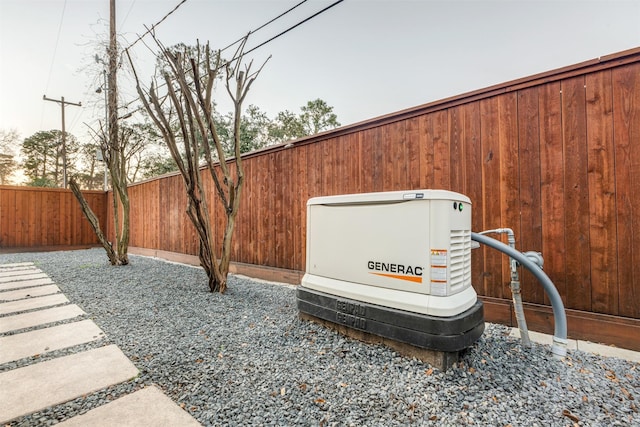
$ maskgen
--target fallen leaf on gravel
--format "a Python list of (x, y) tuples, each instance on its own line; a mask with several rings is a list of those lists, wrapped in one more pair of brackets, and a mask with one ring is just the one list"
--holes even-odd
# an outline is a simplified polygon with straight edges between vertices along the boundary
[(431, 421), (434, 421), (438, 419), (439, 418), (435, 415), (433, 415), (429, 417), (430, 422)]
[(469, 370), (470, 373), (472, 374), (476, 372), (476, 369), (472, 367), (470, 367)]
[(429, 376), (430, 374), (431, 376), (433, 372), (433, 368), (430, 368), (426, 370), (425, 373), (425, 374)]
[(612, 371), (607, 371), (606, 375), (605, 375), (607, 379), (612, 380), (610, 381), (618, 382), (618, 380), (614, 372)]
[(565, 416), (575, 422), (579, 422), (580, 420), (580, 419), (569, 411), (569, 410), (566, 409), (562, 411), (562, 415)]
[(298, 388), (303, 391), (306, 391), (307, 388), (307, 384), (305, 383), (303, 383), (299, 385), (298, 384)]
[(314, 402), (317, 404), (321, 404), (320, 405), (325, 403), (325, 400), (321, 398), (316, 398)]
[(348, 385), (347, 383), (341, 382), (339, 385), (342, 387), (347, 387)]
[(588, 398), (587, 396), (583, 396), (582, 399), (583, 402), (588, 402)]
[(625, 388), (621, 387), (621, 390), (625, 396), (629, 400), (634, 400), (634, 396), (627, 390)]

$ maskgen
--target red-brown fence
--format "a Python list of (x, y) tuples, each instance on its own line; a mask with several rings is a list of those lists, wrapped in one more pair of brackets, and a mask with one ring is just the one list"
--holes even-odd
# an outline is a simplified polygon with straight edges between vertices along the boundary
[[(473, 231), (507, 226), (515, 230), (519, 250), (540, 250), (545, 256), (545, 271), (557, 286), (567, 308), (570, 335), (640, 350), (640, 48), (395, 113), (244, 156), (246, 180), (233, 248), (234, 262), (298, 273), (305, 269), (306, 200), (312, 196), (425, 188), (451, 189), (468, 195), (473, 203)], [(185, 212), (186, 201), (182, 179), (172, 175), (131, 186), (131, 246), (192, 255), (197, 254), (197, 239)], [(515, 324), (510, 302), (508, 259), (491, 249), (473, 251), (473, 285), (484, 300), (487, 320)], [(36, 220), (29, 197), (2, 186), (0, 244), (22, 246), (44, 243), (27, 230), (38, 229), (55, 220)], [(541, 286), (526, 272), (522, 279), (527, 321), (533, 330), (552, 331), (553, 319)], [(38, 210), (67, 212), (75, 202), (69, 192), (69, 200), (51, 208), (41, 197)], [(217, 237), (222, 236), (222, 213), (219, 206), (214, 214)], [(82, 220), (65, 221), (65, 231)], [(104, 209), (112, 205), (105, 199), (98, 203)], [(76, 243), (71, 236), (57, 241)], [(84, 232), (64, 233), (80, 238)], [(36, 231), (38, 237), (50, 232)]]
[[(424, 188), (448, 189), (469, 195), (473, 203), (473, 230), (478, 231), (500, 227), (514, 228), (519, 249), (541, 251), (545, 257), (545, 269), (558, 288), (568, 309), (571, 335), (640, 348), (640, 170), (640, 48), (607, 57), (422, 106), (245, 156), (246, 182), (233, 248), (233, 261), (298, 271), (304, 270), (305, 253), (306, 201), (312, 196)], [(197, 241), (184, 211), (186, 201), (181, 177), (169, 176), (130, 187), (132, 218), (132, 246), (196, 255)], [(485, 301), (488, 319), (512, 324), (514, 320), (509, 304), (509, 265), (504, 255), (486, 249), (473, 252), (473, 284)], [(523, 293), (532, 328), (550, 331), (552, 323), (548, 302), (541, 288), (527, 272), (523, 278)], [(217, 210), (217, 233), (221, 236), (223, 215)]]
[[(78, 203), (70, 191), (53, 188), (20, 187), (0, 186), (0, 248), (38, 248), (62, 246), (96, 245), (98, 241), (88, 222), (84, 217)], [(96, 191), (84, 191), (85, 197), (103, 225), (107, 218), (107, 199), (104, 192)]]

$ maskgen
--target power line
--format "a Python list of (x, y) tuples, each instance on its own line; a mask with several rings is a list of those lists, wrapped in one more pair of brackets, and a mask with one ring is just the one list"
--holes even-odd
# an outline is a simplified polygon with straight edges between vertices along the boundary
[(65, 0), (63, 6), (62, 14), (61, 14), (56, 40), (54, 47), (53, 54), (50, 67), (49, 72), (47, 83), (45, 88), (45, 92), (47, 91), (50, 83), (52, 72), (55, 61), (58, 46), (63, 22), (66, 8), (67, 0)]
[(125, 51), (129, 50), (132, 47), (139, 41), (144, 37), (151, 32), (169, 16), (174, 13), (177, 9), (183, 5), (187, 0), (181, 0), (178, 4), (159, 21), (155, 24), (148, 28), (146, 32), (141, 35), (131, 44), (126, 48), (123, 50)]
[[(247, 51), (242, 53), (242, 57), (262, 47), (307, 22), (323, 13), (344, 1), (345, 0), (338, 0), (333, 3), (281, 32)], [(241, 38), (222, 49), (220, 51), (225, 50), (243, 40), (251, 34), (256, 32), (261, 29), (290, 12), (307, 1), (308, 0), (304, 0), (291, 8), (254, 30), (249, 32), (247, 36)], [(235, 56), (218, 67), (218, 69), (234, 62), (239, 59), (239, 56)], [(135, 41), (130, 47), (138, 41), (139, 41), (153, 30), (153, 26)], [(137, 101), (139, 99), (135, 99), (126, 104), (125, 108)], [(130, 114), (132, 114), (142, 109), (142, 107), (139, 107)], [(152, 49), (143, 42), (147, 48), (152, 51)], [(166, 85), (164, 82), (158, 88)]]
[[(220, 53), (230, 48), (245, 39), (249, 35), (254, 34), (260, 30), (271, 24), (277, 20), (288, 14), (294, 10), (308, 1), (309, 0), (303, 0), (293, 6), (255, 29), (250, 31), (247, 35), (240, 38), (221, 49), (220, 48)], [(132, 43), (129, 46), (126, 50), (133, 46), (133, 45), (139, 41), (141, 41), (146, 48), (153, 54), (156, 54), (151, 47), (146, 44), (143, 38), (153, 30), (153, 28), (149, 28), (144, 34), (140, 36)], [(137, 101), (137, 98), (125, 104), (124, 109)], [(236, 60), (238, 58), (235, 58), (230, 61), (226, 63), (229, 63)], [(135, 112), (141, 109), (139, 108), (133, 111)], [(162, 83), (161, 86), (165, 86)]]
[[(294, 25), (285, 30), (262, 43), (254, 47), (248, 51), (243, 53), (244, 56), (254, 51), (276, 39), (292, 30), (305, 23), (335, 6), (344, 1), (345, 0), (338, 0), (330, 5)], [(237, 58), (233, 58), (231, 62), (237, 60)]]
[[(61, 15), (55, 43), (52, 57), (49, 71), (47, 81), (45, 87), (45, 92), (47, 92), (50, 84), (53, 68), (55, 61), (58, 46), (63, 22), (66, 8), (67, 0), (65, 0), (63, 6), (62, 14)], [(41, 110), (41, 118), (40, 127), (42, 127), (44, 116), (44, 105)]]
[[(269, 25), (275, 21), (289, 13), (308, 1), (309, 0), (303, 0), (289, 9), (267, 22), (254, 30), (250, 31), (249, 34), (252, 34), (257, 32), (263, 28)], [(222, 52), (228, 49), (243, 40), (247, 36), (242, 37), (225, 47), (220, 50)]]

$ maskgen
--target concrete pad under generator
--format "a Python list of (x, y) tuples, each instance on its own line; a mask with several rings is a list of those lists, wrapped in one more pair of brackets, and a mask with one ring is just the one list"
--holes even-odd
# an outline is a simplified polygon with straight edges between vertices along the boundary
[(24, 358), (57, 350), (74, 346), (103, 338), (105, 336), (103, 331), (91, 320), (84, 320), (78, 322), (70, 323), (8, 336), (6, 337), (0, 337), (0, 346), (3, 350), (0, 353), (0, 364), (18, 360)]
[(78, 427), (91, 426), (98, 427), (117, 426), (121, 427), (156, 426), (198, 426), (202, 425), (154, 386), (150, 386), (115, 400), (103, 406), (94, 409), (82, 415), (77, 416), (58, 424), (62, 427)]
[(55, 285), (48, 285), (44, 286), (29, 288), (25, 288), (17, 290), (5, 291), (0, 291), (0, 301), (11, 301), (23, 299), (48, 295), (59, 293), (60, 289)]
[(80, 316), (87, 314), (75, 304), (71, 304), (63, 306), (45, 309), (33, 312), (25, 313), (2, 317), (0, 317), (0, 333), (4, 333), (8, 332), (32, 327), (74, 318)]
[(70, 302), (63, 294), (53, 294), (55, 295), (44, 296), (22, 300), (0, 303), (0, 314), (6, 314), (15, 313), (28, 310), (47, 307)]
[(5, 423), (16, 418), (41, 410), (49, 406), (60, 404), (78, 397), (133, 378), (138, 374), (138, 370), (116, 345), (110, 345), (104, 347), (42, 362), (1, 373), (0, 374), (0, 423)]
[(47, 277), (46, 278), (34, 279), (19, 281), (8, 282), (4, 283), (0, 283), (0, 291), (18, 289), (22, 288), (38, 286), (50, 284), (54, 283), (51, 278)]

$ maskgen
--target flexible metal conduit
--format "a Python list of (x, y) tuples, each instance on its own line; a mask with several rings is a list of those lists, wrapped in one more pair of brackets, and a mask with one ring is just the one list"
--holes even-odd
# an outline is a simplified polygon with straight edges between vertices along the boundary
[[(521, 293), (521, 288), (519, 278), (517, 261), (510, 257), (511, 279), (510, 288), (512, 293), (512, 297), (517, 324), (520, 332), (520, 336), (523, 343), (526, 347), (530, 347), (531, 344), (523, 308)], [(515, 250), (515, 235), (512, 229), (508, 228), (497, 228), (499, 229), (488, 230), (478, 233), (483, 235), (492, 234), (507, 234), (509, 247)]]
[(495, 249), (509, 256), (517, 261), (531, 272), (539, 280), (551, 302), (554, 319), (554, 331), (553, 342), (551, 350), (555, 358), (561, 358), (566, 356), (567, 352), (567, 324), (566, 315), (563, 302), (555, 286), (546, 274), (535, 263), (522, 253), (497, 240), (481, 234), (472, 232), (471, 235), (472, 240), (479, 242)]

